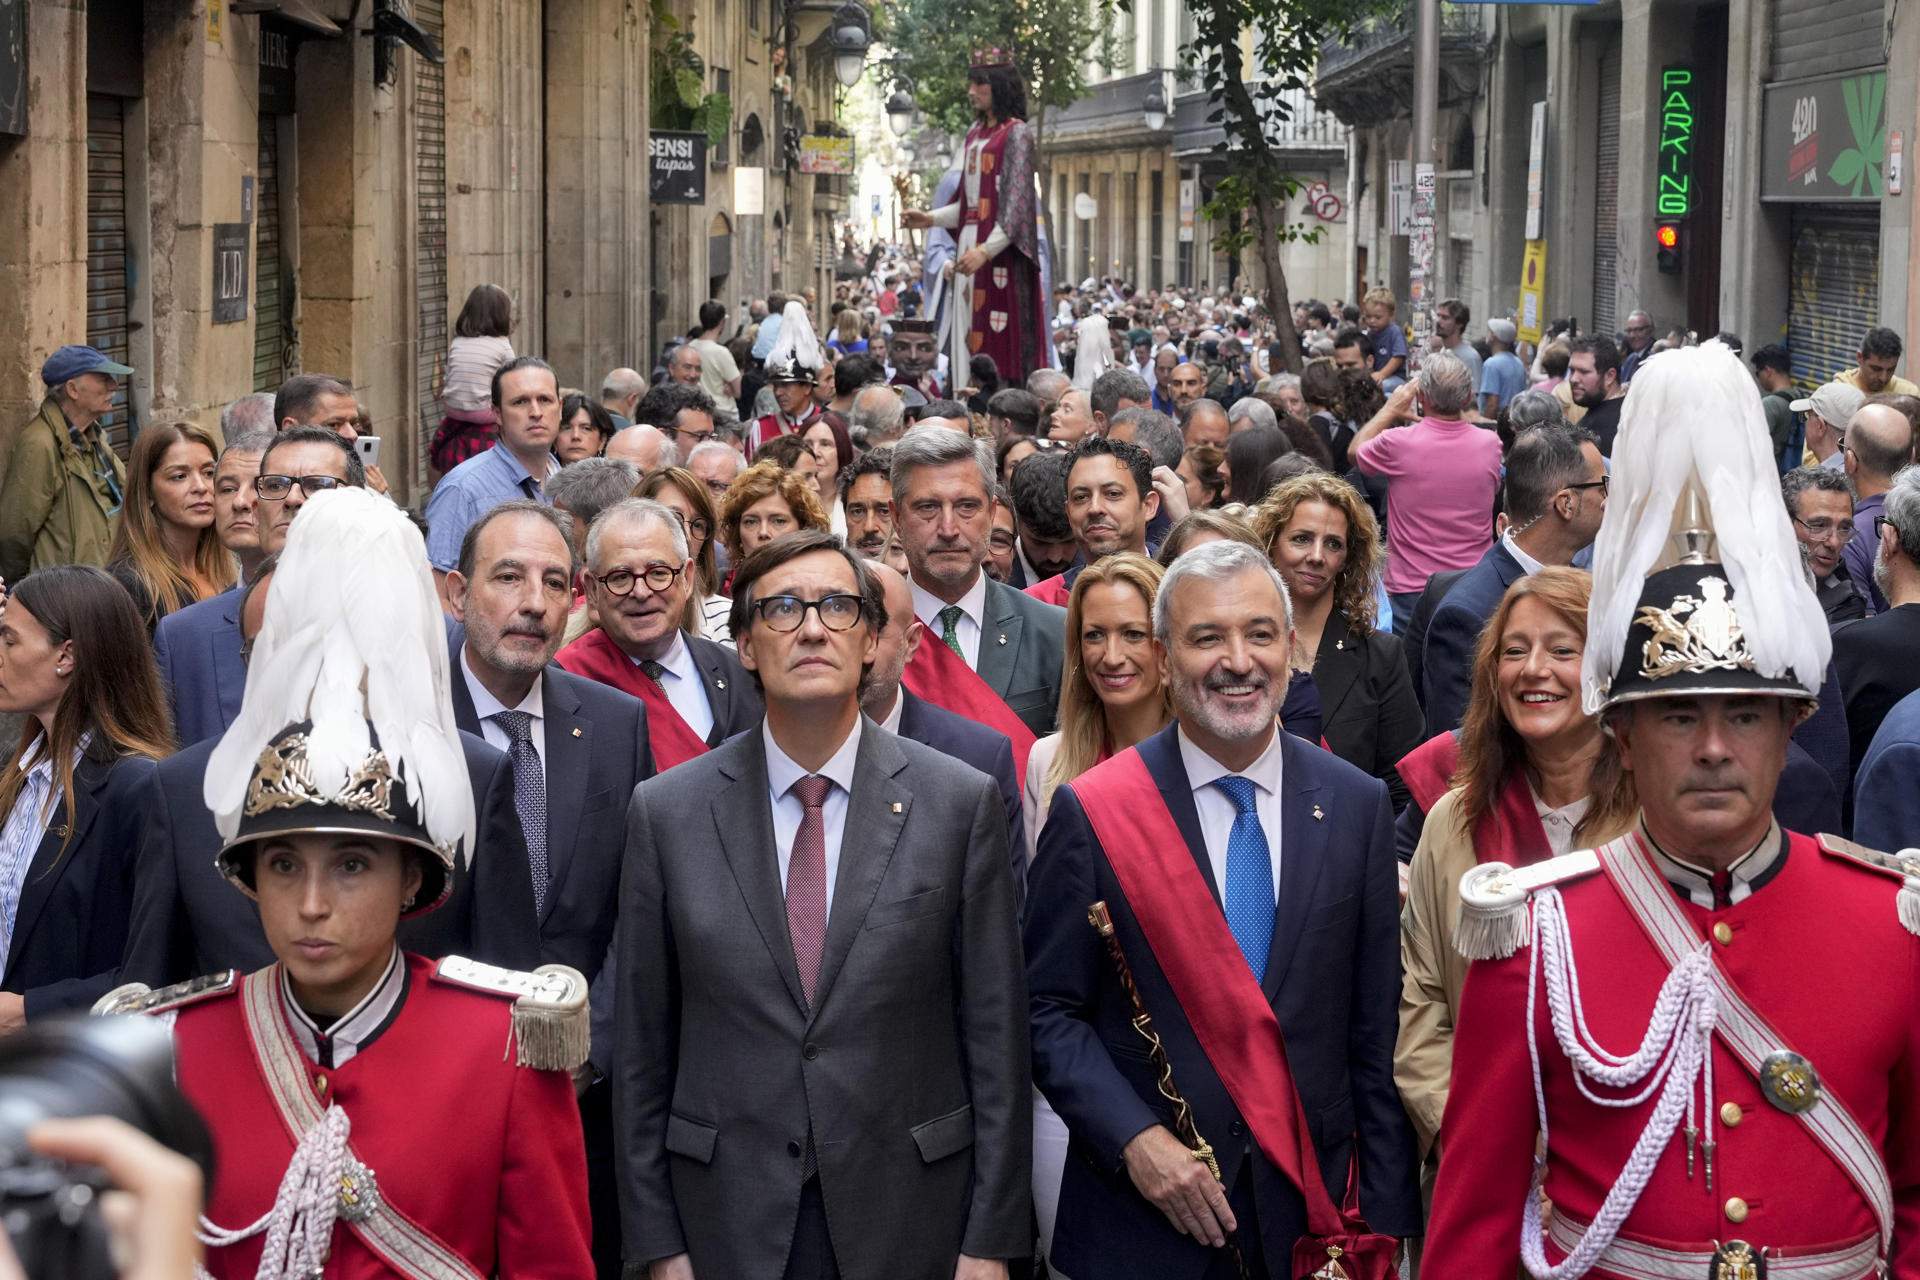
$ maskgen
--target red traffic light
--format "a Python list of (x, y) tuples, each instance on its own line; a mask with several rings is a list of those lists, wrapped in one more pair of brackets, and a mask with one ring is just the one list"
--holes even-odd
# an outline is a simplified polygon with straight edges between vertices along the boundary
[(1679, 240), (1679, 232), (1676, 224), (1666, 223), (1658, 226), (1656, 230), (1656, 241), (1661, 248), (1671, 250), (1677, 248)]

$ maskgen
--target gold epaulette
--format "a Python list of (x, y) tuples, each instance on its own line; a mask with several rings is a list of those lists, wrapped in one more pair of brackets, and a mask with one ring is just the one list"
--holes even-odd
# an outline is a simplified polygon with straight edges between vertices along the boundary
[(238, 972), (225, 970), (154, 990), (141, 983), (125, 984), (105, 994), (92, 1006), (91, 1013), (95, 1016), (140, 1015), (157, 1015), (217, 996), (230, 994), (238, 989)]
[(1911, 934), (1920, 935), (1920, 849), (1906, 849), (1896, 853), (1885, 853), (1834, 835), (1822, 834), (1817, 837), (1820, 848), (1828, 856), (1901, 880), (1901, 887), (1896, 897), (1897, 913), (1901, 923)]
[(586, 1061), (591, 1041), (587, 982), (580, 972), (564, 965), (544, 965), (531, 972), (511, 970), (456, 956), (440, 959), (432, 976), (434, 980), (513, 1000), (512, 1019), (518, 1065), (547, 1070), (573, 1071)]
[(1503, 959), (1514, 955), (1527, 940), (1528, 898), (1537, 890), (1592, 874), (1600, 870), (1599, 854), (1592, 850), (1579, 850), (1517, 869), (1500, 862), (1483, 863), (1463, 874), (1459, 889), (1463, 908), (1454, 935), (1456, 951), (1469, 960)]

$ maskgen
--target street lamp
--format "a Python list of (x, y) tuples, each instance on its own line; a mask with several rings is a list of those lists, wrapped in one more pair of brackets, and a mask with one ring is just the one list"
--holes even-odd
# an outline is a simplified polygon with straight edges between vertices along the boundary
[(849, 0), (837, 9), (831, 21), (830, 42), (833, 50), (835, 74), (842, 86), (850, 88), (858, 82), (864, 69), (866, 55), (871, 43), (870, 20), (866, 8)]
[(896, 136), (904, 135), (913, 127), (916, 108), (913, 98), (903, 89), (897, 89), (888, 99), (885, 107), (891, 129)]
[(1156, 83), (1149, 91), (1143, 102), (1144, 121), (1148, 130), (1156, 132), (1163, 128), (1167, 122), (1168, 106), (1166, 98), (1160, 85)]

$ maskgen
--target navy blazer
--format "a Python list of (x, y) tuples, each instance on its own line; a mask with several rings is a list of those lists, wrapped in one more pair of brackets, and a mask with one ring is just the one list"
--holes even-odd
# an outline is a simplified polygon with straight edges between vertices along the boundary
[[(631, 695), (549, 665), (543, 671), (542, 701), (545, 730), (549, 888), (539, 920), (541, 962), (569, 965), (593, 981), (613, 940), (626, 810), (635, 785), (654, 774), (644, 703)], [(461, 730), (481, 738), (481, 728), (456, 644), (453, 651), (452, 692), (456, 722)]]
[[(274, 961), (253, 902), (219, 873), (214, 862), (223, 842), (202, 794), (207, 765), (218, 739), (200, 742), (161, 762), (151, 773), (143, 798), (131, 807), (140, 822), (131, 924), (118, 980), (158, 987), (226, 969), (252, 972)], [(456, 871), (452, 893), (438, 909), (400, 924), (398, 938), (403, 950), (435, 958), (455, 953), (508, 968), (531, 969), (540, 963), (538, 928), (534, 916), (530, 873), (514, 802), (510, 760), (476, 736), (461, 734), (476, 805), (476, 846), (468, 867)]]
[(155, 771), (155, 761), (138, 755), (106, 760), (83, 756), (75, 769), (72, 813), (60, 798), (25, 873), (0, 989), (25, 996), (25, 1014), (30, 1020), (60, 1011), (84, 1010), (117, 983), (116, 972), (128, 932), (133, 896), (135, 848), (139, 823), (139, 797)]
[(170, 702), (177, 741), (184, 747), (221, 734), (240, 712), (246, 677), (239, 618), (242, 587), (238, 586), (161, 618), (153, 638), (155, 660)]
[(1431, 737), (1461, 727), (1470, 697), (1475, 655), (1480, 635), (1512, 583), (1525, 576), (1525, 569), (1498, 539), (1477, 564), (1462, 573), (1434, 611), (1426, 633), (1421, 665), (1425, 687), (1426, 736)]
[[(1132, 1185), (1121, 1156), (1131, 1138), (1171, 1115), (1105, 947), (1085, 919), (1089, 903), (1106, 900), (1139, 989), (1202, 1136), (1215, 1145), (1230, 1194), (1247, 1166), (1269, 1274), (1287, 1274), (1293, 1241), (1306, 1229), (1304, 1203), (1290, 1181), (1255, 1148), (1238, 1111), (1197, 1041), (1069, 784), (1057, 791), (1030, 871), (1026, 929), (1034, 1080), (1071, 1132), (1069, 1156), (1061, 1185), (1053, 1255), (1068, 1275), (1174, 1280), (1200, 1276), (1214, 1254), (1180, 1233)], [(1384, 784), (1314, 746), (1282, 734), (1281, 884), (1263, 988), (1280, 1023), (1325, 1182), (1337, 1202), (1358, 1142), (1361, 1208), (1373, 1229), (1402, 1236), (1419, 1233), (1420, 1210), (1413, 1136), (1391, 1074), (1400, 988), (1399, 909), (1390, 808)], [(1138, 748), (1217, 903), (1220, 898), (1172, 725)]]
[(1022, 790), (1014, 768), (1011, 743), (1004, 734), (921, 699), (903, 687), (899, 691), (902, 704), (898, 735), (932, 748), (993, 778), (1006, 812), (1016, 909), (1024, 903), (1026, 860)]

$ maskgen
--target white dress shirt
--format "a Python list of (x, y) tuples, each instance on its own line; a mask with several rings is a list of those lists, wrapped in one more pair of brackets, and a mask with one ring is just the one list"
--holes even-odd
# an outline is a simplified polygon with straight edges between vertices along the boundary
[[(1786, 843), (1777, 822), (1771, 824), (1767, 833), (1756, 846), (1730, 866), (1729, 905), (1737, 905), (1751, 895), (1757, 885), (1764, 884), (1777, 870), (1786, 849)], [(1640, 829), (1657, 868), (1665, 879), (1697, 906), (1710, 910), (1716, 907), (1712, 883), (1713, 873), (1677, 857), (1658, 844), (1642, 822)]]
[(880, 727), (895, 735), (899, 735), (904, 706), (904, 690), (896, 688), (894, 700), (888, 713), (876, 721)]
[[(682, 633), (676, 632), (669, 651), (658, 660), (663, 668), (660, 682), (671, 704), (695, 735), (705, 741), (713, 731), (714, 717), (705, 686)], [(629, 659), (638, 668), (642, 663), (629, 655)]]
[(1512, 531), (1508, 530), (1502, 534), (1501, 543), (1520, 566), (1525, 574), (1532, 575), (1541, 571), (1545, 566), (1521, 549), (1514, 537)]
[(1529, 792), (1553, 856), (1562, 856), (1573, 851), (1573, 833), (1590, 808), (1592, 796), (1583, 796), (1568, 804), (1557, 808), (1550, 807), (1530, 785)]
[[(769, 800), (771, 804), (780, 882), (784, 893), (796, 834), (804, 817), (805, 807), (791, 789), (796, 782), (811, 775), (779, 748), (769, 726), (763, 720), (762, 731), (767, 763)], [(826, 911), (830, 920), (842, 842), (862, 725), (858, 716), (848, 737), (817, 773), (832, 782), (822, 808), (824, 831)]]
[[(956, 604), (963, 612), (956, 624), (956, 632), (964, 658), (970, 668), (978, 669), (987, 585), (987, 577), (983, 571), (977, 574), (974, 584)], [(939, 613), (949, 605), (910, 579), (916, 616), (929, 628), (930, 633), (922, 642), (943, 643), (944, 630), (939, 620)]]
[(465, 644), (461, 646), (460, 665), (485, 741), (505, 753), (511, 754), (511, 739), (502, 726), (492, 718), (497, 713), (510, 710), (523, 712), (530, 716), (530, 741), (541, 763), (544, 779), (546, 767), (546, 756), (544, 740), (543, 678), (536, 677), (527, 696), (515, 707), (507, 708), (489, 691), (469, 665)]
[[(1193, 791), (1199, 820), (1216, 887), (1224, 904), (1229, 838), (1238, 813), (1232, 800), (1213, 782), (1236, 774), (1197, 747), (1181, 728), (1177, 736), (1185, 772)], [(1256, 812), (1268, 843), (1277, 902), (1282, 866), (1280, 793), (1283, 760), (1278, 726), (1268, 747), (1249, 767), (1236, 773), (1254, 783)]]
[(399, 1009), (407, 984), (407, 968), (397, 944), (380, 981), (356, 1006), (324, 1029), (295, 1001), (285, 967), (281, 968), (281, 994), (294, 1036), (305, 1056), (317, 1066), (331, 1070), (342, 1067), (390, 1026)]

